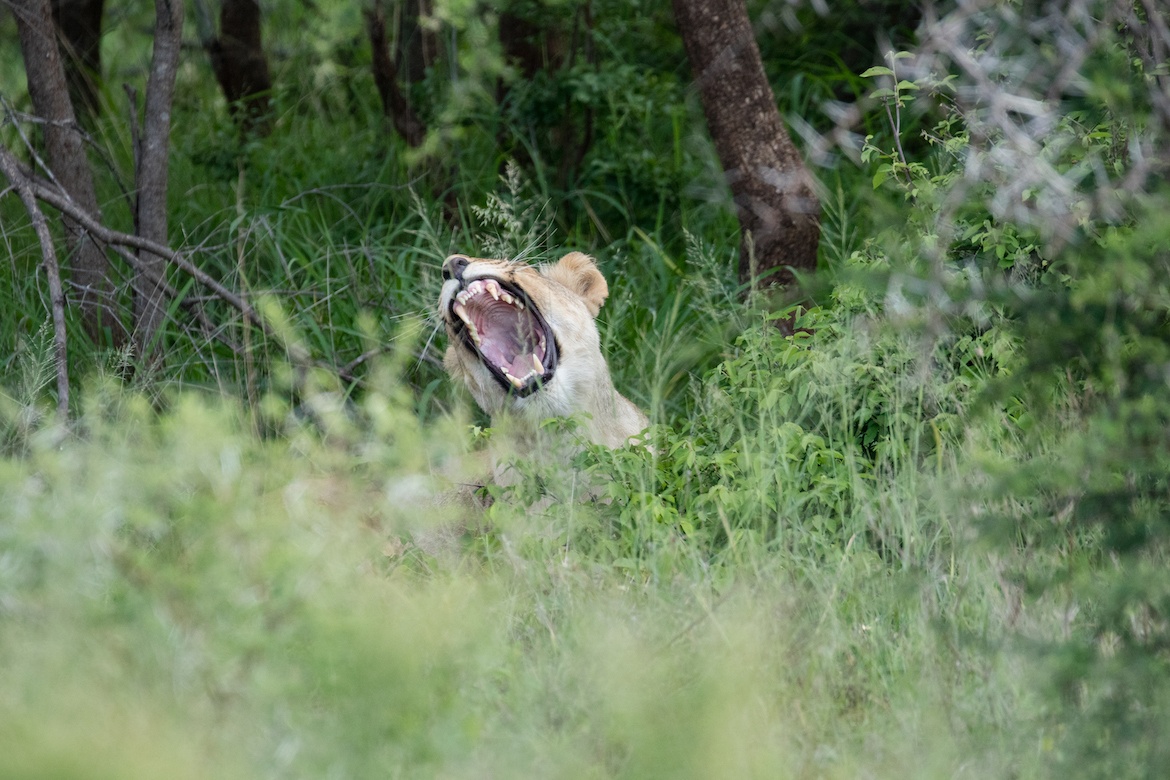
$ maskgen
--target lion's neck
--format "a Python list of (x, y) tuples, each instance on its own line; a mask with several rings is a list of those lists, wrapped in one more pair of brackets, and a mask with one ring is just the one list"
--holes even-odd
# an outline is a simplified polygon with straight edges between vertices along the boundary
[(555, 426), (547, 426), (546, 421), (550, 418), (567, 418), (578, 422), (580, 432), (591, 442), (613, 448), (623, 446), (629, 438), (641, 432), (647, 425), (647, 419), (636, 406), (616, 391), (608, 377), (596, 378), (591, 382), (581, 382), (574, 387), (562, 382), (558, 387), (559, 392), (539, 393), (524, 399), (516, 399), (512, 404), (493, 415), (493, 426), (511, 429), (513, 436), (523, 443), (543, 449), (549, 435), (565, 438), (565, 434)]

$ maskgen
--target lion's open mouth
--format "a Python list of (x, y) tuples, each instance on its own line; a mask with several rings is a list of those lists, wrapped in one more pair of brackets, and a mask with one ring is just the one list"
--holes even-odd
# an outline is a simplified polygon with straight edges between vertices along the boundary
[(557, 365), (557, 353), (554, 335), (540, 312), (525, 293), (509, 283), (493, 278), (481, 278), (470, 282), (452, 301), (450, 309), (456, 334), (477, 355), (506, 392), (512, 392), (522, 397), (530, 394), (551, 380)]

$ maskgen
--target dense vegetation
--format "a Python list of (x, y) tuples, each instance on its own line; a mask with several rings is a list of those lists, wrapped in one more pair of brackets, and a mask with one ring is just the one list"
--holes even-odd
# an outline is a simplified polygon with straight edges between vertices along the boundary
[[(916, 34), (879, 20), (903, 51), (858, 62), (838, 52), (873, 51), (874, 21), (860, 8), (824, 18), (777, 3), (749, 3), (776, 96), (822, 185), (821, 269), (798, 308), (736, 287), (737, 230), (667, 8), (602, 0), (591, 3), (594, 59), (497, 90), (504, 70), (489, 17), (462, 3), (435, 3), (459, 60), (413, 87), (430, 136), (410, 150), (384, 122), (356, 7), (349, 3), (273, 4), (264, 21), (274, 80), (272, 132), (240, 138), (198, 49), (184, 53), (176, 98), (169, 201), (173, 245), (195, 247), (201, 268), (259, 304), (269, 336), (217, 300), (203, 301), (204, 324), (173, 308), (160, 364), (93, 342), (70, 320), (71, 423), (54, 418), (52, 330), (39, 248), (18, 199), (0, 196), (0, 308), (0, 775), (15, 777), (547, 777), (1165, 776), (1170, 769), (1170, 568), (1170, 220), (1170, 115), (1164, 15), (1152, 4), (965, 4)], [(451, 251), (551, 259), (567, 248), (593, 252), (612, 285), (600, 326), (617, 387), (651, 414), (653, 449), (586, 450), (568, 473), (522, 463), (530, 477), (478, 515), (441, 499), (491, 432), (440, 370), (443, 336), (432, 313), (442, 259)], [(91, 129), (105, 220), (128, 228), (117, 179), (133, 164), (119, 84), (141, 77), (151, 20), (127, 10), (106, 36), (106, 110)], [(9, 20), (0, 18), (0, 90), (6, 110), (28, 111)], [(593, 123), (593, 143), (575, 166), (557, 160), (567, 105)], [(7, 112), (0, 141), (15, 151), (34, 126)], [(785, 336), (774, 322), (795, 311), (799, 331)], [(541, 490), (566, 500), (529, 513)], [(592, 485), (610, 500), (578, 501)]]

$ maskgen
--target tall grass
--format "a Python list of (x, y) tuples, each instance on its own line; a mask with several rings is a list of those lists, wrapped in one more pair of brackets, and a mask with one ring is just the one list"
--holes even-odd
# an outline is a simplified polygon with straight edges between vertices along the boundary
[[(307, 776), (820, 777), (1026, 774), (1044, 755), (1021, 657), (1005, 645), (1011, 597), (953, 509), (955, 479), (969, 455), (953, 424), (953, 377), (924, 370), (934, 359), (915, 336), (888, 329), (870, 292), (839, 290), (845, 304), (804, 315), (812, 335), (779, 336), (767, 312), (742, 305), (732, 277), (737, 240), (695, 216), (696, 232), (672, 238), (639, 230), (596, 251), (612, 285), (601, 319), (603, 342), (619, 387), (652, 413), (654, 450), (586, 451), (568, 472), (532, 466), (533, 482), (501, 493), (488, 511), (451, 500), (455, 481), (478, 477), (465, 422), (475, 416), (434, 365), (443, 337), (430, 342), (438, 264), (447, 251), (504, 250), (552, 260), (568, 240), (549, 227), (547, 202), (527, 179), (506, 177), (453, 227), (425, 192), (331, 189), (328, 180), (273, 199), (249, 167), (242, 178), (191, 195), (225, 203), (203, 232), (225, 279), (255, 293), (279, 338), (251, 346), (262, 376), (249, 402), (243, 364), (210, 337), (187, 339), (172, 353), (179, 371), (143, 385), (146, 396), (97, 376), (82, 391), (76, 432), (68, 434), (18, 416), (38, 403), (35, 360), (3, 419), (13, 454), (0, 470), (0, 691), (0, 774), (15, 776)], [(843, 195), (828, 210), (832, 251), (847, 259), (859, 247)], [(527, 499), (566, 484), (562, 497), (598, 494), (605, 500), (568, 500), (534, 512)], [(369, 352), (356, 391), (328, 370)], [(194, 394), (192, 384), (219, 387), (219, 395)]]
[[(82, 437), (31, 441), (25, 458), (4, 460), (0, 477), (4, 521), (0, 525), (0, 685), (4, 698), (0, 773), (9, 776), (496, 776), (735, 777), (996, 775), (1025, 770), (1037, 756), (1021, 732), (1030, 710), (1012, 654), (987, 654), (953, 638), (974, 633), (993, 643), (1002, 632), (1002, 599), (982, 558), (961, 546), (943, 519), (946, 489), (930, 475), (903, 468), (877, 483), (851, 460), (854, 528), (829, 531), (799, 516), (800, 497), (788, 485), (809, 478), (778, 437), (747, 423), (731, 437), (749, 464), (736, 487), (780, 500), (773, 531), (731, 516), (732, 536), (717, 541), (702, 526), (687, 533), (619, 503), (563, 503), (538, 516), (504, 501), (479, 520), (436, 499), (444, 488), (434, 469), (461, 457), (457, 424), (418, 424), (409, 399), (391, 387), (369, 393), (329, 441), (301, 417), (288, 417), (281, 436), (259, 439), (240, 406), (183, 393), (159, 416), (145, 399), (106, 385), (87, 388)], [(421, 540), (460, 521), (480, 526), (455, 552), (426, 553)], [(661, 467), (644, 453), (621, 461), (629, 480)], [(718, 524), (715, 514), (693, 512), (691, 522)], [(865, 539), (868, 530), (886, 534), (886, 548)], [(894, 558), (891, 536), (905, 544)]]

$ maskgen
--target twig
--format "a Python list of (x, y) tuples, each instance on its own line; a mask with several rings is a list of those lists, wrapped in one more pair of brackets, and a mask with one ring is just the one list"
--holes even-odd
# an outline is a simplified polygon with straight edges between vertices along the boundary
[(335, 369), (340, 376), (348, 381), (356, 381), (352, 372), (359, 366), (372, 358), (389, 352), (393, 348), (389, 345), (383, 345), (366, 351), (340, 368)]
[(37, 204), (34, 188), (24, 176), (16, 159), (6, 147), (0, 146), (0, 169), (16, 191), (24, 204), (40, 243), (50, 290), (51, 311), (54, 324), (54, 340), (57, 369), (57, 411), (59, 420), (63, 423), (68, 422), (69, 404), (69, 384), (67, 358), (67, 338), (64, 294), (55, 250), (45, 217)]
[(23, 123), (61, 128), (77, 134), (90, 149), (100, 160), (116, 185), (130, 212), (134, 213), (134, 203), (116, 164), (110, 156), (108, 150), (74, 120), (70, 121), (50, 120), (31, 114), (15, 110), (4, 97), (0, 95), (0, 103), (4, 108), (7, 121), (13, 125), (27, 150), (47, 176), (56, 183), (56, 179), (18, 124)]

